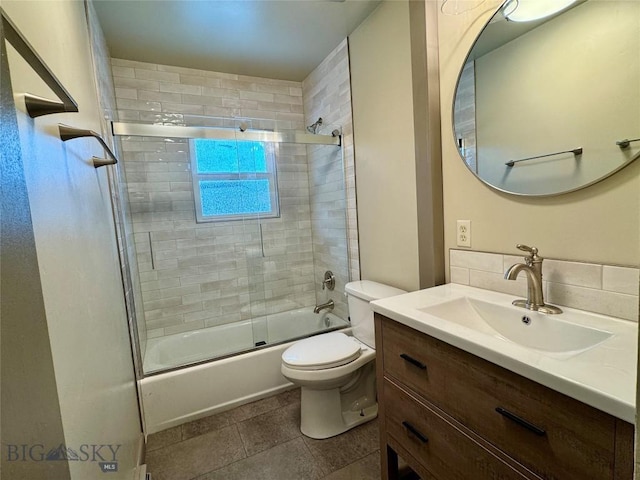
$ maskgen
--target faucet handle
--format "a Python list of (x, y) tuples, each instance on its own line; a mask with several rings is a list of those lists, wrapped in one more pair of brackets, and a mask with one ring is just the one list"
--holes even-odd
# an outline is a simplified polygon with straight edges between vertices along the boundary
[(539, 260), (543, 260), (537, 255), (539, 250), (535, 247), (530, 247), (526, 245), (522, 244), (517, 244), (516, 247), (520, 250), (526, 252), (530, 254), (528, 257), (524, 257), (527, 262), (527, 263)]

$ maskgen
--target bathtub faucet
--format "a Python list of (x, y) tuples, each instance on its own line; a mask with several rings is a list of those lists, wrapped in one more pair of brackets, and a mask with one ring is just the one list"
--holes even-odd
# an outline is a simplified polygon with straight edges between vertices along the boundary
[(329, 311), (333, 310), (334, 306), (335, 306), (334, 301), (330, 299), (329, 301), (323, 304), (317, 305), (314, 308), (314, 312), (315, 314), (319, 314), (321, 310), (326, 309), (331, 310)]

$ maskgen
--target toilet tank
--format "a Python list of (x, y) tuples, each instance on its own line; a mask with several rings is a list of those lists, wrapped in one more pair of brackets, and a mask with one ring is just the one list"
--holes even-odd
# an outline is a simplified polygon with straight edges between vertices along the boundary
[(371, 348), (375, 348), (374, 321), (374, 314), (370, 307), (369, 302), (380, 299), (407, 293), (406, 291), (372, 281), (366, 280), (362, 280), (345, 284), (345, 292), (348, 298), (349, 315), (354, 336)]

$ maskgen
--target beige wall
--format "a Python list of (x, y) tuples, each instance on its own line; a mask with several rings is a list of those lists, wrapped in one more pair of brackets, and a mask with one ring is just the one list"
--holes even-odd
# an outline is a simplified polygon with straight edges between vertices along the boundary
[(550, 198), (525, 198), (502, 194), (487, 187), (474, 177), (461, 160), (455, 146), (451, 124), (451, 108), (457, 77), (467, 52), (482, 28), (497, 8), (500, 2), (489, 0), (480, 7), (461, 15), (449, 16), (439, 13), (439, 31), (441, 80), (445, 246), (447, 250), (455, 247), (456, 219), (469, 219), (472, 223), (472, 249), (505, 253), (516, 253), (515, 244), (520, 243), (537, 246), (544, 257), (601, 263), (637, 266), (640, 262), (640, 214), (640, 162), (635, 163), (603, 182), (578, 192)]
[[(80, 112), (29, 119), (18, 100), (18, 121), (39, 269), (66, 446), (77, 450), (83, 444), (121, 444), (116, 456), (120, 470), (109, 477), (115, 479), (131, 479), (135, 468), (140, 429), (134, 377), (110, 200), (105, 169), (95, 170), (91, 163), (91, 155), (104, 156), (103, 152), (95, 140), (83, 139), (62, 143), (57, 134), (58, 122), (100, 132), (100, 119), (83, 1), (6, 1), (1, 5), (78, 103)], [(51, 92), (17, 54), (10, 52), (9, 59), (14, 93), (28, 92), (51, 98)], [(70, 461), (71, 479), (99, 478), (102, 474), (96, 462)]]
[(384, 1), (358, 28), (349, 38), (356, 167), (356, 181), (361, 273), (363, 279), (375, 280), (408, 290), (419, 289), (418, 235), (413, 106), (408, 3), (403, 1)]

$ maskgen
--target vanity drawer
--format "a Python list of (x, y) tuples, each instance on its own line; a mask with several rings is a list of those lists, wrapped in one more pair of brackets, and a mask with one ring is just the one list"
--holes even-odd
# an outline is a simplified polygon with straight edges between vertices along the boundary
[(616, 418), (447, 344), (383, 317), (382, 326), (384, 375), (398, 380), (481, 436), (489, 439), (496, 446), (539, 475), (546, 479), (585, 480), (613, 479), (614, 468)]
[(437, 479), (450, 480), (528, 479), (539, 478), (532, 475), (528, 476), (509, 465), (472, 439), (435, 410), (413, 398), (388, 380), (384, 381), (384, 400), (386, 407), (386, 430), (393, 440), (413, 456), (423, 467)]

